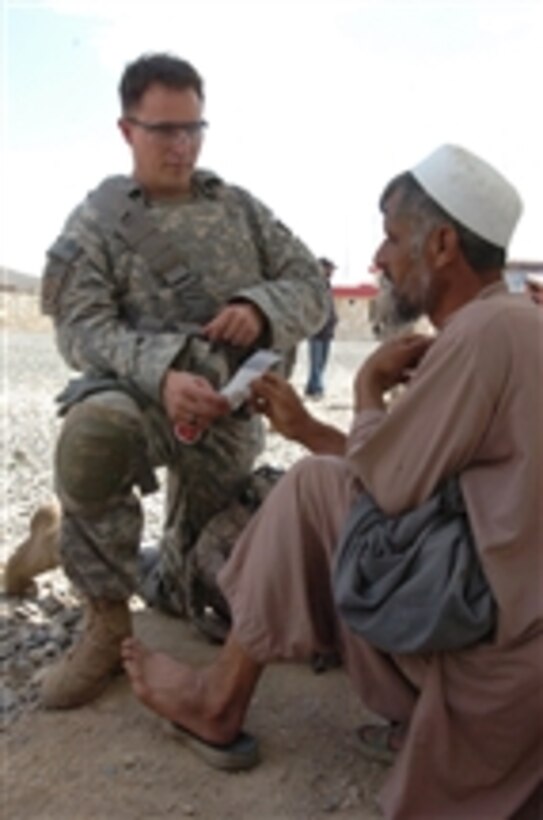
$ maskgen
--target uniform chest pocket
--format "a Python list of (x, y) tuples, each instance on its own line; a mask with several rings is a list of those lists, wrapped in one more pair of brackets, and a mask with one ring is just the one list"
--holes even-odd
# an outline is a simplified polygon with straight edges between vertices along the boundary
[(203, 323), (209, 321), (216, 311), (216, 301), (206, 289), (200, 275), (181, 263), (170, 269), (162, 272), (158, 276), (158, 296), (165, 320), (170, 324), (178, 321)]

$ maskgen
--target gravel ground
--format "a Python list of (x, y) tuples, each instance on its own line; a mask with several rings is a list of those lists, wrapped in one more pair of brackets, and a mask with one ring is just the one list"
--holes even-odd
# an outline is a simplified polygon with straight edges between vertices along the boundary
[[(4, 563), (17, 545), (27, 535), (29, 518), (38, 505), (50, 499), (53, 493), (51, 468), (53, 447), (59, 427), (53, 399), (71, 374), (57, 353), (51, 332), (4, 328), (1, 356), (2, 374), (2, 441), (4, 470), (2, 474), (3, 509), (0, 524), (0, 564)], [(81, 627), (79, 599), (59, 569), (40, 576), (35, 597), (24, 599), (0, 597), (0, 662), (4, 672), (4, 682), (0, 687), (0, 720), (6, 727), (36, 704), (36, 680), (40, 670), (68, 647)], [(335, 342), (327, 374), (328, 391), (324, 401), (311, 403), (315, 414), (345, 429), (349, 424), (352, 375), (358, 364), (371, 348), (371, 343)], [(288, 467), (303, 454), (304, 450), (269, 431), (267, 447), (259, 462)], [(144, 501), (146, 518), (144, 541), (156, 541), (160, 533), (162, 520), (163, 494), (161, 490)], [(293, 379), (295, 385), (302, 390), (306, 372), (307, 351), (302, 345)]]

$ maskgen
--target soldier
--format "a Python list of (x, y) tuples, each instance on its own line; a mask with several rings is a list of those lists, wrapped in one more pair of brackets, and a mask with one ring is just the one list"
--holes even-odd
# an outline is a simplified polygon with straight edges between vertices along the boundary
[(326, 294), (318, 263), (306, 247), (246, 190), (224, 183), (216, 174), (196, 168), (205, 129), (203, 82), (189, 62), (166, 54), (144, 55), (126, 67), (119, 88), (122, 110), (118, 125), (133, 157), (133, 175), (107, 178), (70, 216), (61, 235), (49, 251), (43, 281), (42, 308), (53, 319), (59, 350), (69, 366), (83, 374), (61, 396), (65, 421), (57, 443), (55, 460), (56, 486), (61, 505), (60, 554), (65, 571), (84, 596), (87, 610), (86, 628), (78, 643), (44, 676), (42, 702), (48, 708), (71, 708), (97, 697), (119, 666), (121, 641), (132, 632), (128, 600), (137, 587), (139, 546), (143, 517), (139, 494), (157, 489), (153, 468), (167, 466), (167, 511), (159, 562), (153, 571), (155, 603), (185, 615), (183, 587), (188, 555), (205, 523), (230, 501), (245, 481), (264, 442), (260, 417), (241, 412), (233, 413), (219, 389), (255, 348), (272, 348), (287, 357), (298, 342), (318, 328), (325, 316)]

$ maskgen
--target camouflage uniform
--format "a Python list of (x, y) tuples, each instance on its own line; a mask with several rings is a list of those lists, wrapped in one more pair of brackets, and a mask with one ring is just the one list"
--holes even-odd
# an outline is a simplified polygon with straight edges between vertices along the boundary
[(235, 496), (263, 446), (261, 419), (240, 413), (217, 420), (196, 445), (188, 446), (177, 441), (161, 404), (161, 384), (168, 368), (199, 373), (220, 388), (250, 351), (207, 342), (197, 332), (225, 303), (240, 298), (256, 305), (268, 321), (264, 336), (257, 344), (286, 353), (322, 324), (327, 296), (319, 266), (309, 251), (258, 201), (242, 189), (227, 185), (210, 172), (196, 171), (191, 199), (175, 203), (146, 203), (139, 186), (128, 177), (109, 178), (75, 210), (49, 253), (43, 280), (42, 307), (54, 320), (59, 350), (71, 368), (84, 373), (72, 397), (56, 451), (56, 485), (63, 508), (61, 552), (67, 574), (84, 593), (95, 598), (124, 599), (136, 589), (138, 552), (143, 520), (139, 491), (155, 490), (153, 468), (164, 464), (168, 470), (166, 523), (161, 549), (160, 573), (163, 585), (174, 593), (176, 611), (183, 612), (183, 583), (185, 560), (205, 523)]

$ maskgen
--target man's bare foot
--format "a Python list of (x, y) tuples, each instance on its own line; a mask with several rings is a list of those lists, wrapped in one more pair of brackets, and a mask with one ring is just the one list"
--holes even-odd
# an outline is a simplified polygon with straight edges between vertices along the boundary
[(226, 744), (235, 739), (240, 731), (247, 704), (237, 699), (235, 688), (220, 687), (220, 677), (215, 674), (213, 666), (202, 669), (195, 669), (178, 661), (166, 654), (149, 650), (138, 639), (128, 638), (123, 642), (122, 651), (123, 665), (130, 679), (134, 694), (146, 706), (159, 715), (179, 725), (205, 740), (216, 744)]

